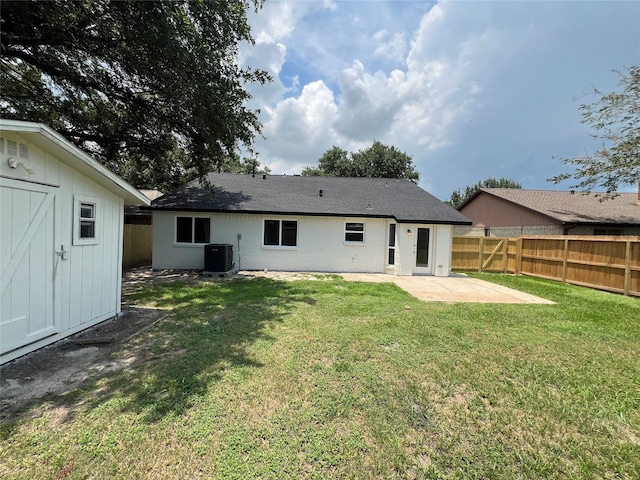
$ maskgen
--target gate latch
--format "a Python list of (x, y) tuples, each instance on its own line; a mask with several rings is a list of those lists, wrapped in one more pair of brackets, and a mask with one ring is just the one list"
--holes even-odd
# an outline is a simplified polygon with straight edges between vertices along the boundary
[(67, 260), (69, 257), (69, 252), (68, 245), (62, 244), (61, 245), (61, 249), (62, 250), (54, 252), (63, 260)]

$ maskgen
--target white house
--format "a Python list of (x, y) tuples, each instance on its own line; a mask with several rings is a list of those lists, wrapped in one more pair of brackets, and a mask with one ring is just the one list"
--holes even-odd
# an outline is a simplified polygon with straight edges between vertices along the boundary
[(124, 203), (149, 205), (149, 200), (125, 181), (105, 168), (53, 130), (39, 123), (0, 119), (0, 364), (8, 361), (117, 315), (121, 310), (122, 241)]
[(256, 270), (385, 273), (397, 275), (425, 275), (448, 276), (451, 270), (451, 247), (453, 225), (470, 225), (471, 221), (409, 180), (374, 178), (355, 178), (221, 174), (209, 174), (208, 181), (213, 187), (206, 187), (194, 181), (152, 202), (153, 218), (153, 269), (204, 269), (204, 244), (232, 245), (233, 270)]

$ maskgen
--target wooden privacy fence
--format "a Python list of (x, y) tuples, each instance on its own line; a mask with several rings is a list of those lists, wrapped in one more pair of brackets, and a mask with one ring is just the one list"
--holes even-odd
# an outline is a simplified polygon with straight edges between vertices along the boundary
[(152, 239), (153, 225), (124, 224), (123, 247), (123, 266), (130, 266), (147, 264), (151, 264), (152, 260)]
[(540, 277), (629, 295), (640, 296), (640, 237), (563, 236), (536, 236), (513, 238), (453, 236), (452, 266), (453, 270), (467, 270), (512, 273)]

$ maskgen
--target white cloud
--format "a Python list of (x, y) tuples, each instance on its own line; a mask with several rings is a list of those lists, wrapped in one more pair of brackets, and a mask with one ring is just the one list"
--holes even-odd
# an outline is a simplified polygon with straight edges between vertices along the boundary
[(253, 97), (249, 105), (252, 108), (258, 108), (278, 98), (288, 90), (280, 80), (279, 74), (284, 63), (286, 54), (286, 46), (280, 43), (257, 42), (252, 48), (242, 47), (240, 63), (243, 65), (247, 65), (255, 69), (260, 69), (269, 73), (274, 82), (263, 85), (255, 84), (249, 84), (246, 88)]
[(252, 34), (257, 43), (275, 43), (287, 37), (294, 29), (296, 24), (303, 13), (300, 8), (305, 6), (303, 5), (291, 2), (267, 2), (259, 12), (250, 14), (249, 18), (252, 26)]
[(346, 137), (359, 141), (376, 138), (388, 131), (395, 119), (396, 114), (401, 109), (405, 99), (411, 92), (404, 87), (406, 83), (405, 73), (395, 70), (388, 76), (379, 71), (372, 75), (366, 73), (361, 62), (356, 61), (353, 66), (343, 71), (339, 82), (342, 94), (340, 98), (339, 110), (333, 124), (338, 131)]
[(385, 28), (376, 33), (373, 37), (378, 43), (374, 50), (375, 54), (383, 56), (395, 61), (404, 62), (406, 50), (406, 43), (404, 34), (400, 32), (392, 33), (388, 32)]
[(245, 57), (273, 73), (276, 82), (271, 86), (253, 91), (263, 110), (264, 133), (268, 140), (257, 142), (261, 162), (269, 164), (274, 173), (297, 173), (306, 165), (313, 165), (326, 149), (335, 144), (352, 151), (371, 144), (376, 139), (410, 153), (422, 175), (422, 186), (433, 185), (441, 199), (457, 188), (489, 176), (510, 176), (532, 188), (552, 188), (543, 181), (562, 167), (550, 159), (554, 155), (568, 155), (582, 133), (574, 97), (590, 85), (613, 90), (617, 79), (609, 70), (637, 63), (637, 46), (640, 40), (637, 22), (640, 6), (632, 3), (484, 2), (443, 2), (430, 6), (422, 2), (266, 2), (266, 17), (252, 25), (261, 29), (255, 51)]
[[(331, 121), (337, 109), (332, 91), (321, 81), (316, 81), (305, 86), (298, 98), (289, 98), (281, 100), (272, 108), (265, 109), (264, 116), (264, 136), (268, 139), (260, 147), (261, 152), (266, 154), (263, 162), (273, 169), (280, 169), (287, 173), (292, 173), (290, 168), (297, 168), (298, 174), (303, 166), (316, 164), (315, 163), (324, 150), (327, 141), (331, 136)], [(273, 137), (277, 137), (277, 142), (268, 142)]]

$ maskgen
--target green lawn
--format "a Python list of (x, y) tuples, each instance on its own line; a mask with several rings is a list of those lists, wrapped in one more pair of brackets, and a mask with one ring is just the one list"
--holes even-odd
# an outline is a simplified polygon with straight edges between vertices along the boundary
[(136, 478), (179, 479), (202, 478), (496, 478), (640, 478), (640, 300), (532, 278), (497, 275), (473, 275), (551, 299), (557, 305), (506, 305), (422, 303), (391, 284), (348, 283), (336, 277), (290, 282), (261, 279), (187, 285), (174, 283), (141, 290), (127, 300), (172, 310), (170, 317), (134, 339), (151, 359), (129, 371), (108, 375), (80, 390), (42, 402), (20, 421), (1, 428), (0, 478)]

